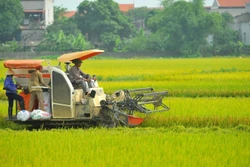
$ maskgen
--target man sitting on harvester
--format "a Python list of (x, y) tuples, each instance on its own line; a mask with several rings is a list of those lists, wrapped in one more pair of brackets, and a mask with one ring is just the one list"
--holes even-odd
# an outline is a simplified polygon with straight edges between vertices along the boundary
[(89, 74), (86, 74), (80, 69), (82, 62), (80, 59), (75, 59), (71, 61), (75, 64), (74, 66), (70, 68), (69, 73), (69, 78), (72, 83), (73, 84), (77, 85), (81, 85), (82, 88), (85, 95), (86, 95), (90, 94), (90, 90), (88, 89), (93, 88), (96, 86), (92, 83), (94, 82), (91, 82), (91, 78)]

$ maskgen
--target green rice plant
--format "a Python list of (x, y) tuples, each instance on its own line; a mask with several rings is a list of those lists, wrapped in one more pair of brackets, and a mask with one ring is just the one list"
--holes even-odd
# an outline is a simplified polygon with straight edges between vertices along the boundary
[(0, 145), (1, 149), (0, 156), (0, 163), (2, 167), (17, 166), (85, 166), (92, 167), (96, 166), (100, 167), (113, 166), (129, 166), (133, 167), (148, 166), (157, 166), (161, 167), (170, 166), (226, 166), (230, 167), (241, 166), (248, 166), (250, 162), (249, 156), (250, 152), (249, 132), (242, 131), (235, 129), (224, 130), (216, 127), (199, 129), (191, 128), (185, 128), (176, 126), (168, 129), (162, 128), (137, 128), (129, 129), (125, 128), (109, 129), (90, 129), (86, 130), (62, 129), (46, 131), (22, 131), (0, 130)]

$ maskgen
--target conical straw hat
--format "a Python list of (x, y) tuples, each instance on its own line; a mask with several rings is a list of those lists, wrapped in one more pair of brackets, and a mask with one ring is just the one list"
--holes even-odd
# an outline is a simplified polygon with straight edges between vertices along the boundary
[(14, 71), (10, 69), (8, 69), (8, 72), (7, 70), (6, 75), (14, 75)]

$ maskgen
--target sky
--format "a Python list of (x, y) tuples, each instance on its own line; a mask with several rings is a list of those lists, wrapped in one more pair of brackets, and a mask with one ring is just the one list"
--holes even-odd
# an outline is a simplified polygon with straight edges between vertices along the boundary
[[(159, 7), (160, 5), (161, 0), (113, 0), (116, 2), (120, 4), (133, 4), (134, 2), (135, 7), (140, 7), (144, 6), (151, 7)], [(60, 6), (66, 8), (68, 9), (66, 10), (77, 10), (77, 6), (84, 0), (54, 0), (54, 6)], [(212, 3), (215, 1), (213, 0), (205, 0), (205, 6), (212, 6)], [(188, 1), (190, 0), (186, 0)]]

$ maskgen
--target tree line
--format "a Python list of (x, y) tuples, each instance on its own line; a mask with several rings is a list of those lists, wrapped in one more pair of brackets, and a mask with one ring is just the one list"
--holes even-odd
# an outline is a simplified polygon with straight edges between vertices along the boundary
[[(203, 0), (195, 0), (188, 2), (181, 0), (162, 0), (162, 9), (149, 9), (145, 7), (135, 8), (130, 10), (124, 14), (119, 9), (119, 5), (112, 0), (101, 0), (91, 1), (85, 0), (78, 5), (77, 12), (74, 17), (66, 18), (64, 15), (68, 9), (54, 6), (54, 23), (46, 28), (46, 32), (43, 40), (37, 47), (37, 51), (75, 51), (96, 48), (103, 49), (110, 52), (152, 52), (157, 51), (170, 52), (176, 55), (180, 55), (194, 57), (201, 56), (224, 55), (229, 55), (250, 54), (250, 46), (246, 46), (240, 41), (238, 32), (230, 28), (229, 23), (232, 23), (234, 19), (229, 13), (210, 13), (205, 10)], [(0, 20), (1, 24), (0, 29), (0, 51), (16, 51), (22, 49), (12, 38), (21, 31), (19, 28), (24, 16), (22, 7), (19, 0), (4, 0), (0, 2)], [(134, 26), (139, 22), (141, 29)]]

